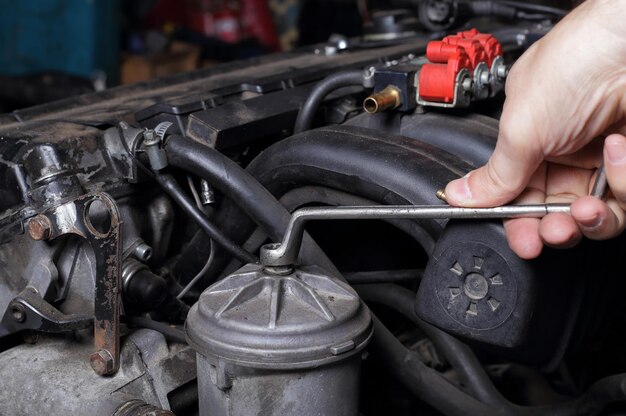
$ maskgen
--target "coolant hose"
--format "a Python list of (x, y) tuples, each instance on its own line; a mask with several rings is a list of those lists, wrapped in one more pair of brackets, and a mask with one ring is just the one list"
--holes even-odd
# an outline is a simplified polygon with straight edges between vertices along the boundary
[(351, 70), (333, 74), (327, 77), (314, 86), (310, 94), (298, 114), (294, 128), (294, 134), (310, 129), (313, 124), (314, 118), (321, 103), (326, 96), (332, 92), (342, 87), (362, 85), (364, 81), (364, 71), (360, 70)]
[[(165, 147), (170, 165), (200, 176), (225, 195), (231, 200), (261, 227), (273, 241), (280, 241), (290, 219), (291, 215), (269, 191), (240, 166), (213, 148), (185, 138), (181, 136), (170, 136)], [(306, 264), (316, 264), (335, 274), (339, 273), (332, 262), (325, 256), (320, 248), (307, 234), (304, 238), (299, 258)]]

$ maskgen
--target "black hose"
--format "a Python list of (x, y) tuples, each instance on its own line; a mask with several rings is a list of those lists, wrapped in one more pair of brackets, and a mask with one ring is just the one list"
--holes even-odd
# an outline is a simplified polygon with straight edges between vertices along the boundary
[[(273, 241), (281, 241), (284, 232), (290, 219), (291, 215), (269, 191), (247, 172), (234, 162), (214, 149), (180, 136), (170, 136), (165, 148), (171, 165), (200, 176), (225, 195), (259, 225)], [(335, 266), (324, 254), (308, 234), (304, 237), (299, 259), (302, 264), (316, 264), (333, 274), (340, 274)]]
[(258, 258), (252, 254), (244, 250), (232, 241), (208, 220), (204, 215), (186, 195), (173, 176), (169, 174), (157, 173), (154, 178), (165, 191), (183, 210), (186, 214), (190, 216), (213, 241), (221, 246), (234, 256), (240, 260), (247, 263), (258, 263)]
[(404, 269), (402, 270), (390, 270), (368, 271), (345, 273), (343, 275), (346, 280), (352, 285), (361, 284), (401, 283), (408, 283), (420, 280), (423, 275), (423, 269)]
[(374, 329), (374, 336), (369, 347), (379, 355), (386, 368), (400, 380), (414, 394), (444, 414), (450, 416), (458, 416), (479, 415), (483, 416), (500, 415), (511, 415), (503, 409), (497, 409), (482, 403), (468, 394), (462, 391), (452, 384), (439, 373), (423, 364), (417, 356), (403, 345), (377, 318), (373, 315)]
[[(370, 347), (381, 355), (381, 359), (394, 374), (418, 397), (447, 415), (552, 415), (556, 416), (597, 414), (609, 403), (626, 399), (626, 375), (617, 375), (598, 381), (582, 397), (563, 404), (538, 407), (523, 407), (510, 404), (505, 408), (495, 409), (482, 403), (455, 387), (439, 373), (427, 367), (398, 341), (374, 315), (375, 333)], [(247, 172), (214, 149), (178, 136), (171, 136), (166, 146), (170, 164), (202, 177), (240, 206), (243, 211), (257, 222), (275, 242), (281, 238), (290, 217), (289, 213), (266, 188)], [(404, 155), (409, 156), (423, 170), (429, 168), (429, 182), (438, 177), (435, 173), (442, 170), (437, 163), (429, 166), (427, 160), (432, 163), (440, 159), (434, 155), (424, 159), (426, 148), (417, 155), (411, 153), (412, 143), (401, 142), (401, 151), (388, 161), (396, 167)], [(316, 264), (327, 269), (332, 275), (341, 276), (330, 260), (307, 235), (299, 258), (309, 264)], [(332, 155), (335, 160), (342, 160), (342, 152), (338, 152), (337, 141), (330, 144), (333, 152), (323, 154), (324, 158)], [(322, 155), (309, 149), (299, 149), (297, 154), (307, 153), (310, 160), (319, 160)], [(300, 164), (296, 163), (292, 172), (304, 173)], [(376, 183), (383, 183), (390, 178), (386, 172)], [(271, 159), (275, 154), (266, 150), (264, 160)], [(456, 162), (450, 161), (446, 169), (459, 166)], [(279, 157), (277, 161), (279, 166), (286, 161), (285, 157)], [(287, 176), (280, 180), (280, 187), (286, 185)], [(334, 129), (326, 133), (343, 134), (340, 130)], [(408, 189), (402, 185), (409, 183), (402, 180), (398, 189)], [(365, 138), (361, 138), (359, 146), (363, 150)], [(415, 192), (416, 183), (412, 181), (410, 185)], [(295, 180), (292, 185), (298, 183), (299, 178), (296, 174)], [(350, 185), (360, 184), (356, 178)], [(379, 155), (371, 161), (381, 160)], [(367, 163), (361, 159), (359, 166)], [(383, 173), (382, 168), (375, 176)], [(385, 144), (381, 138), (378, 144)], [(356, 166), (353, 161), (349, 166)], [(447, 175), (441, 175), (440, 180)]]
[(364, 300), (382, 304), (393, 309), (409, 319), (421, 329), (426, 335), (444, 354), (453, 367), (458, 373), (462, 382), (473, 394), (478, 399), (483, 403), (495, 406), (505, 406), (509, 404), (495, 387), (473, 352), (469, 347), (452, 336), (420, 319), (414, 312), (415, 300), (415, 294), (409, 290), (393, 284), (377, 284), (369, 285), (353, 286)]
[[(562, 403), (550, 405), (526, 407), (512, 404), (496, 390), (473, 353), (467, 346), (444, 332), (420, 320), (413, 311), (413, 294), (406, 289), (390, 284), (377, 285), (357, 286), (357, 291), (364, 299), (379, 302), (394, 309), (410, 319), (420, 327), (436, 346), (442, 349), (453, 366), (459, 373), (481, 401), (491, 406), (488, 411), (474, 407), (475, 398), (466, 396), (461, 400), (458, 390), (453, 394), (446, 392), (451, 401), (467, 400), (468, 408), (459, 413), (454, 409), (450, 409), (450, 415), (461, 414), (467, 415), (500, 414), (519, 416), (586, 416), (599, 414), (608, 404), (626, 401), (626, 373), (607, 377), (596, 382), (581, 397)], [(390, 368), (398, 375), (402, 375), (401, 381), (412, 391), (417, 391), (416, 395), (433, 406), (443, 411), (429, 400), (429, 395), (414, 386), (416, 378), (422, 379), (426, 377), (429, 383), (435, 383), (441, 388), (442, 384), (436, 377), (444, 377), (439, 373), (427, 367), (408, 350), (383, 326), (382, 329), (375, 325), (375, 336), (372, 341), (376, 345), (383, 343), (384, 359), (386, 363), (399, 361), (401, 356), (405, 357), (405, 365), (411, 368)], [(427, 368), (430, 372), (424, 377)], [(376, 318), (375, 323), (382, 325)], [(395, 343), (388, 337), (394, 337)], [(447, 400), (442, 397), (436, 400)], [(429, 388), (436, 388), (434, 384)], [(393, 360), (390, 354), (394, 354)]]
[(184, 330), (178, 327), (172, 326), (168, 324), (152, 320), (148, 318), (135, 316), (125, 316), (124, 320), (126, 324), (133, 327), (137, 327), (149, 329), (162, 333), (167, 339), (181, 343), (187, 344)]
[(294, 134), (310, 129), (312, 127), (315, 115), (323, 99), (334, 90), (342, 87), (358, 85), (362, 85), (364, 80), (364, 71), (360, 70), (351, 70), (333, 74), (327, 77), (315, 85), (307, 99), (298, 114), (294, 128)]

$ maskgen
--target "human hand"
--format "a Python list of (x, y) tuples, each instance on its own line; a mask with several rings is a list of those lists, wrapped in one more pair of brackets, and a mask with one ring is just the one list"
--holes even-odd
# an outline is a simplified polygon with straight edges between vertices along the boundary
[[(515, 199), (516, 204), (572, 202), (571, 215), (551, 214), (541, 219), (527, 218), (504, 221), (509, 246), (521, 257), (528, 259), (538, 256), (543, 246), (568, 247), (577, 243), (583, 235), (593, 239), (607, 239), (619, 234), (626, 226), (626, 70), (626, 5), (623, 0), (588, 0), (567, 16), (547, 35), (531, 47), (512, 68), (506, 86), (507, 97), (500, 123), (500, 133), (494, 153), (486, 165), (447, 185), (445, 192), (450, 205), (477, 207), (501, 205)], [(588, 196), (596, 169), (601, 165), (603, 158), (611, 192), (607, 202)]]

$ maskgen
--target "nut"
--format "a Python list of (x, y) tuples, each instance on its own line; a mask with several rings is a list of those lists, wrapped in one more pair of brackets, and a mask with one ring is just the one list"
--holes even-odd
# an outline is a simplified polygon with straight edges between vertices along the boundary
[(30, 236), (33, 240), (39, 241), (44, 240), (48, 240), (50, 237), (52, 229), (52, 225), (49, 219), (44, 215), (40, 214), (33, 218), (28, 222), (28, 232)]
[(96, 374), (101, 375), (107, 375), (113, 373), (114, 367), (114, 361), (112, 356), (108, 350), (101, 349), (96, 352), (92, 353), (90, 357), (90, 363), (92, 368)]

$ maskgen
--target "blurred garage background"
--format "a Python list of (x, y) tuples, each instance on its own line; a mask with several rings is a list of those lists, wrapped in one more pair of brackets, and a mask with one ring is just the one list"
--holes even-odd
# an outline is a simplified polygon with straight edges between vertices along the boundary
[[(359, 36), (379, 18), (393, 9), (405, 9), (409, 18), (407, 23), (420, 25), (414, 17), (418, 2), (426, 0), (114, 0), (0, 0), (0, 112), (6, 112), (70, 96), (210, 66), (223, 62), (291, 49), (326, 41), (334, 34), (348, 37)], [(569, 0), (554, 0), (541, 3), (562, 7), (572, 6)]]

